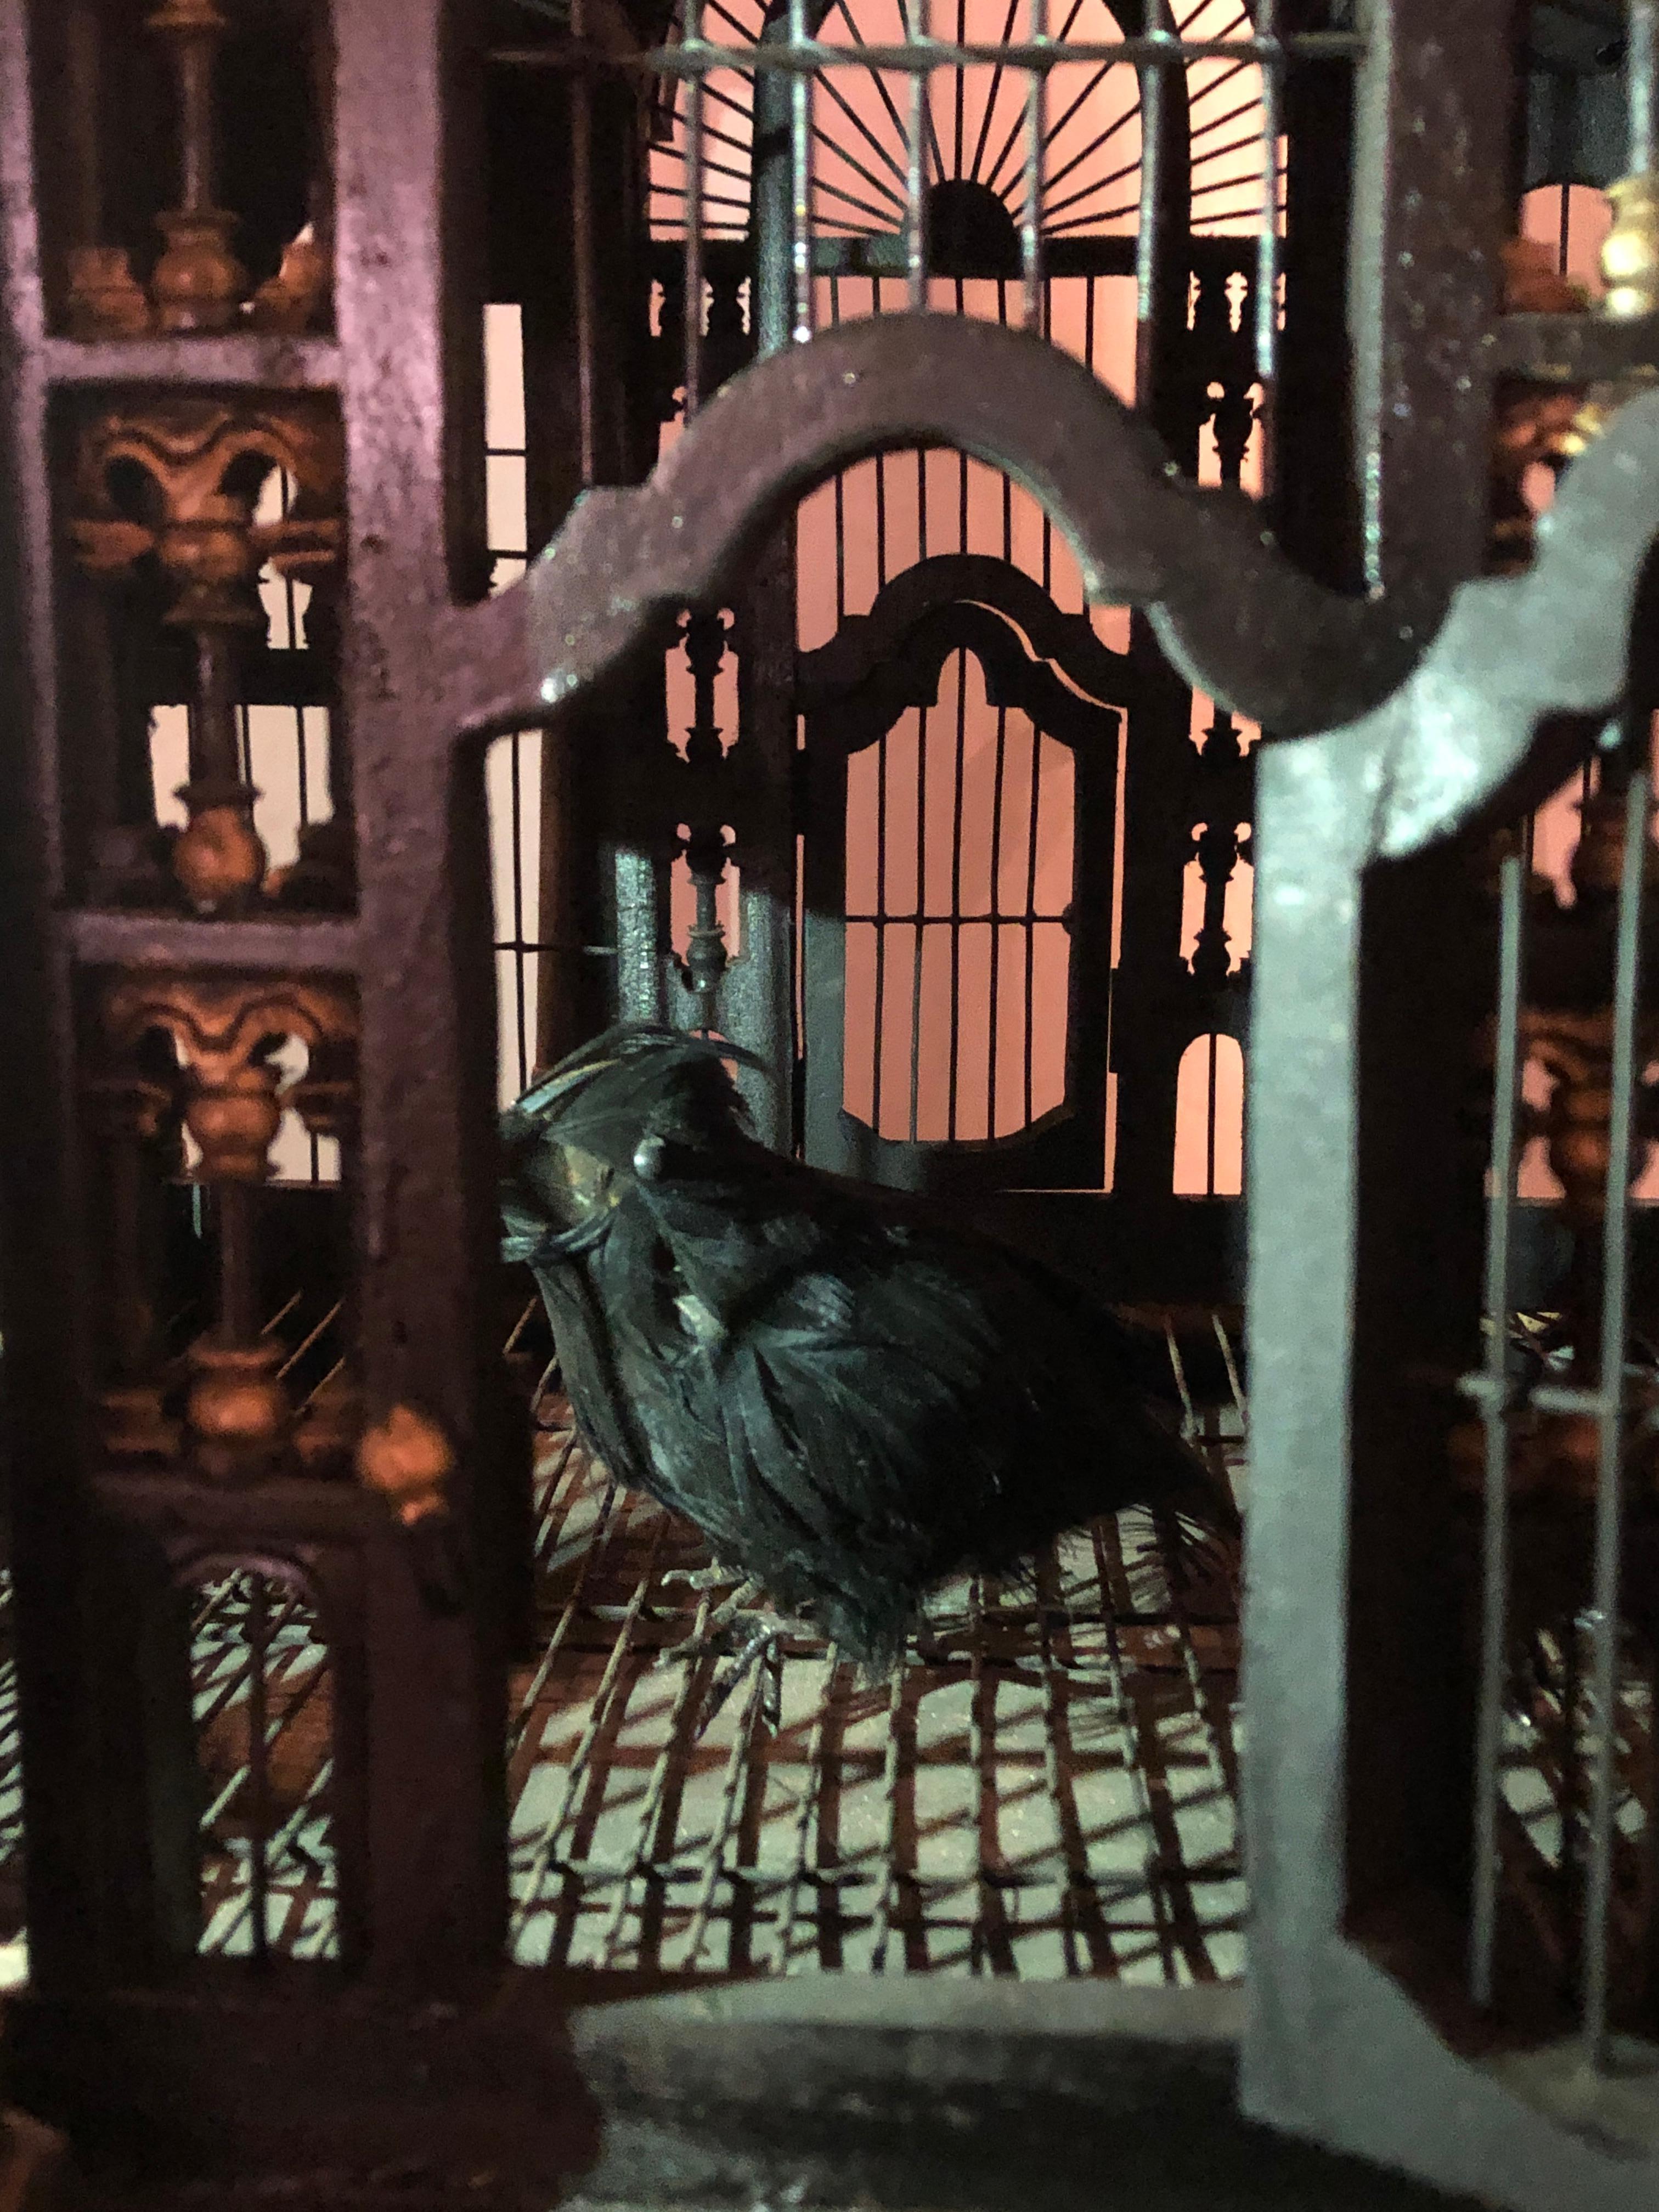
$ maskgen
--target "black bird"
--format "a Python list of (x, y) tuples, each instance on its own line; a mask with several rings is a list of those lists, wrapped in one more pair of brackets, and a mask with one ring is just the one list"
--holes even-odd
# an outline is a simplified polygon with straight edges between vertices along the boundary
[(718, 1559), (864, 1663), (895, 1658), (928, 1589), (964, 1568), (1009, 1577), (1060, 1531), (1133, 1504), (1156, 1508), (1232, 1539), (1240, 1523), (1231, 1494), (1151, 1406), (1145, 1350), (1105, 1305), (1046, 1267), (963, 1225), (926, 1200), (825, 1174), (760, 1146), (725, 1062), (763, 1065), (732, 1044), (647, 1025), (623, 1025), (572, 1054), (502, 1115), (504, 1256), (528, 1263), (540, 1286), (578, 1432), (619, 1482), (642, 1489), (698, 1527)]

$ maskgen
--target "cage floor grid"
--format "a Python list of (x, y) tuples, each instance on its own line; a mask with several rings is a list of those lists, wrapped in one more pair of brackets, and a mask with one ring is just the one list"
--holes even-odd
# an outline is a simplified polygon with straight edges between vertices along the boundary
[[(538, 1436), (539, 1657), (513, 1677), (508, 1715), (513, 1955), (519, 1962), (677, 1980), (687, 1975), (884, 1972), (1186, 1982), (1236, 1978), (1244, 1963), (1237, 1773), (1237, 1591), (1213, 1558), (1185, 1547), (1173, 1564), (1148, 1516), (1125, 1513), (1064, 1539), (1018, 1589), (967, 1578), (936, 1595), (926, 1629), (888, 1678), (869, 1680), (824, 1645), (794, 1640), (747, 1677), (700, 1735), (695, 1721), (726, 1661), (672, 1650), (705, 1623), (710, 1601), (672, 1577), (708, 1560), (696, 1533), (641, 1495), (614, 1489), (565, 1427)], [(203, 1847), (203, 1951), (233, 1956), (265, 1951), (312, 1959), (335, 1952), (335, 1871), (330, 1838), (330, 1671), (318, 1624), (292, 1589), (242, 1573), (198, 1593), (191, 1625)], [(23, 1826), (9, 1648), (0, 1653), (0, 1896), (8, 1936), (21, 1929)], [(1237, 1486), (1242, 1478), (1242, 1420), (1235, 1408), (1195, 1419)], [(10, 1644), (9, 1578), (0, 1595), (0, 1640)]]
[(663, 1974), (885, 1971), (1180, 1982), (1230, 1978), (1242, 1972), (1243, 1896), (1237, 1832), (1237, 1593), (1203, 1559), (1173, 1570), (1147, 1516), (1109, 1519), (1061, 1541), (1022, 1589), (967, 1578), (938, 1594), (926, 1629), (886, 1680), (866, 1680), (825, 1646), (791, 1641), (770, 1666), (755, 1668), (699, 1737), (695, 1723), (721, 1662), (671, 1648), (695, 1633), (708, 1604), (669, 1577), (706, 1559), (695, 1534), (644, 1497), (614, 1491), (566, 1431), (542, 1440), (541, 1591), (547, 1640), (540, 1663), (517, 1684), (512, 1733), (514, 1952), (520, 1962)]

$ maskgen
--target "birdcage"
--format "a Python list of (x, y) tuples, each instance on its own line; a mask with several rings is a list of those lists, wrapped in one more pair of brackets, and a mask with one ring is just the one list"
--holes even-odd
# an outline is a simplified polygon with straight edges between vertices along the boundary
[[(546, 2107), (546, 2040), (477, 2010), (504, 1964), (535, 2021), (570, 2005), (625, 2168), (641, 2110), (732, 2139), (779, 2104), (978, 2142), (989, 2114), (1119, 2127), (1124, 2089), (1187, 2112), (1213, 2154), (1328, 2203), (1330, 2171), (1251, 2148), (1224, 2113), (1238, 2039), (1249, 2108), (1309, 2137), (1519, 2206), (1651, 2193), (1652, 1643), (1644, 1598), (1643, 866), (1647, 826), (1651, 15), (1615, 9), (1304, 0), (723, 0), (119, 4), (15, 0), (0, 13), (5, 231), (9, 530), (4, 1231), (21, 1814), (3, 1830), (31, 1984), (8, 2030), (18, 2093), (95, 2142), (118, 2108), (131, 2155), (193, 2172), (216, 2128), (258, 2166), (398, 2181), (393, 2138), (459, 2187), (483, 2064)], [(921, 1190), (1082, 1273), (1164, 1337), (1188, 1431), (1244, 1497), (1251, 1528), (1248, 1739), (1238, 1723), (1239, 1590), (1134, 1514), (1067, 1536), (1015, 1588), (963, 1576), (881, 1680), (801, 1635), (699, 1726), (709, 1686), (696, 1533), (593, 1464), (554, 1394), (539, 1303), (497, 1255), (491, 1113), (568, 1046), (620, 1017), (713, 1032), (759, 1055), (744, 1082), (763, 1137), (815, 1165)], [(307, 2049), (337, 2069), (312, 2137), (283, 2136)], [(836, 2186), (744, 2136), (743, 2187)], [(578, 2151), (526, 2126), (522, 2163), (568, 2171)], [(1565, 282), (1594, 264), (1614, 183), (1605, 301)], [(1509, 265), (1499, 252), (1524, 221), (1554, 252)], [(1244, 1328), (1245, 1047), (1253, 1206)]]

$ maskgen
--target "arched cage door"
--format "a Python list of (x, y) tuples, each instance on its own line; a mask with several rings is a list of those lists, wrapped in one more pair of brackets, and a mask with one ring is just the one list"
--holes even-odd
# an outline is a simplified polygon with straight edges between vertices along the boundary
[(1065, 617), (1021, 571), (984, 557), (947, 555), (908, 568), (884, 590), (872, 611), (800, 664), (806, 783), (802, 956), (805, 1152), (814, 1163), (905, 1187), (1101, 1188), (1105, 1167), (1108, 1024), (1097, 1018), (1109, 994), (1121, 705), (1133, 684), (1127, 656), (1103, 647), (1084, 617)]

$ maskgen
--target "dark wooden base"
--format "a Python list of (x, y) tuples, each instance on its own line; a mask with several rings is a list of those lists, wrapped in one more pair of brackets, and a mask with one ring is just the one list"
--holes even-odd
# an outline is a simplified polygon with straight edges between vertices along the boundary
[(6, 2004), (3, 2058), (6, 2099), (67, 2133), (88, 2206), (255, 2201), (289, 2207), (394, 2201), (406, 2212), (430, 2204), (468, 2204), (485, 2212), (547, 2212), (599, 2155), (599, 2114), (572, 2057), (562, 2008), (538, 1977), (515, 1973), (454, 2003), (410, 2001), (295, 1972), (263, 1978), (204, 1974), (185, 1989), (62, 2000), (23, 1994)]

